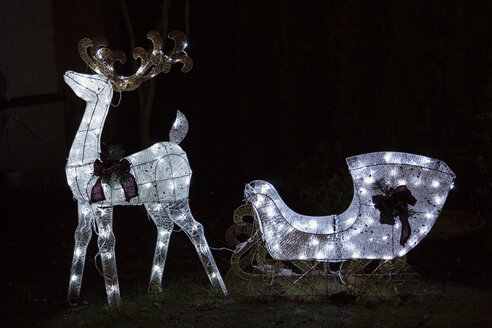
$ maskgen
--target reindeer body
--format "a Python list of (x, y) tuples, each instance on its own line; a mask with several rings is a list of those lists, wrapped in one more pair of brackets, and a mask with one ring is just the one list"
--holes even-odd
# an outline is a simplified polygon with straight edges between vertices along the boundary
[[(187, 199), (189, 195), (189, 184), (191, 176), (191, 169), (186, 154), (176, 142), (160, 142), (146, 149), (126, 157), (131, 164), (131, 173), (135, 178), (138, 186), (139, 196), (126, 202), (121, 185), (117, 183), (103, 184), (106, 200), (98, 204), (112, 205), (138, 205), (151, 202), (169, 202)], [(81, 90), (75, 92), (87, 101), (86, 109), (72, 146), (66, 168), (67, 180), (75, 199), (88, 202), (90, 198), (91, 190), (97, 179), (93, 174), (95, 160), (100, 158), (100, 140), (113, 92), (110, 81), (99, 75), (89, 75), (72, 72), (65, 73), (65, 79), (68, 84)], [(86, 87), (90, 86), (93, 90)]]
[[(194, 220), (188, 204), (189, 184), (191, 177), (191, 170), (186, 154), (178, 144), (187, 132), (186, 118), (178, 110), (178, 116), (170, 135), (172, 142), (160, 142), (146, 149), (126, 157), (131, 165), (130, 173), (134, 176), (138, 187), (138, 196), (126, 201), (122, 186), (113, 179), (107, 183), (102, 183), (106, 200), (91, 203), (91, 190), (98, 178), (94, 174), (94, 162), (100, 159), (100, 138), (113, 94), (113, 87), (111, 81), (100, 74), (89, 75), (68, 71), (64, 77), (66, 82), (78, 96), (87, 102), (83, 118), (75, 137), (66, 167), (67, 181), (78, 204), (79, 223), (75, 233), (75, 246), (71, 272), (68, 298), (70, 303), (76, 303), (79, 297), (87, 246), (91, 238), (93, 222), (97, 225), (98, 245), (102, 264), (109, 306), (118, 306), (120, 302), (119, 288), (115, 256), (115, 239), (112, 229), (112, 211), (114, 205), (144, 205), (149, 215), (157, 226), (157, 241), (149, 286), (150, 291), (161, 284), (169, 240), (175, 223), (184, 230), (194, 245), (213, 286), (226, 295), (227, 291), (209, 248), (201, 224)], [(186, 124), (186, 131), (179, 133), (179, 124)]]
[[(97, 203), (111, 206), (120, 205), (140, 205), (153, 202), (172, 202), (187, 199), (189, 195), (189, 185), (192, 172), (186, 154), (179, 145), (169, 142), (161, 142), (132, 155), (125, 157), (131, 164), (131, 173), (136, 179), (139, 195), (126, 202), (123, 189), (119, 183), (113, 179), (110, 184), (102, 183), (106, 200)], [(92, 188), (96, 182), (97, 176), (87, 174), (88, 172), (93, 173), (94, 162), (80, 165), (67, 165), (66, 169), (68, 182), (76, 200), (89, 202)]]

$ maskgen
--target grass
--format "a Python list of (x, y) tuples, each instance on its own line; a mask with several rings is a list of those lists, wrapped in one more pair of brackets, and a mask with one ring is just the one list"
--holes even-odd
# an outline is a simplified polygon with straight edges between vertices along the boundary
[(393, 296), (372, 296), (368, 294), (360, 297), (343, 299), (331, 297), (320, 298), (308, 301), (301, 298), (295, 300), (284, 297), (272, 296), (248, 296), (232, 293), (226, 297), (212, 293), (202, 280), (189, 278), (176, 281), (168, 286), (163, 293), (148, 295), (144, 294), (145, 287), (138, 288), (130, 295), (124, 295), (119, 309), (109, 309), (102, 298), (94, 303), (70, 308), (50, 323), (49, 327), (148, 327), (152, 326), (167, 327), (288, 327), (296, 326), (305, 327), (347, 326), (354, 327), (492, 327), (492, 292), (449, 283), (416, 282), (410, 293)]

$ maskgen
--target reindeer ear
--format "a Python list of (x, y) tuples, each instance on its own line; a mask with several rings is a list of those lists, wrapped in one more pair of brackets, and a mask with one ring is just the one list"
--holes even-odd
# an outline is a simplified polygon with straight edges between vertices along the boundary
[(188, 132), (189, 127), (188, 122), (184, 114), (182, 113), (178, 110), (175, 122), (174, 122), (169, 134), (169, 141), (178, 144), (185, 138)]

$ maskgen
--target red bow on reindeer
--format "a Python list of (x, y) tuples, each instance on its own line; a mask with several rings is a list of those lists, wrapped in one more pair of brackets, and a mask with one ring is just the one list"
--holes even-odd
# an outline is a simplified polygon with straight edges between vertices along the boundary
[(118, 178), (125, 195), (125, 199), (127, 202), (132, 198), (138, 196), (138, 189), (136, 181), (134, 177), (130, 172), (130, 162), (126, 159), (120, 159), (123, 151), (119, 146), (109, 146), (110, 149), (108, 153), (100, 152), (101, 160), (96, 159), (94, 163), (94, 175), (99, 177), (96, 182), (96, 184), (92, 187), (90, 203), (98, 202), (106, 199), (104, 193), (102, 186), (102, 182), (109, 183), (113, 175)]

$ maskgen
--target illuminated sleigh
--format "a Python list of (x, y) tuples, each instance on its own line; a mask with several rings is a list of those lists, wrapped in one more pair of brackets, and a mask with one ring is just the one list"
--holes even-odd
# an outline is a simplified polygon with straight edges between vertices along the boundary
[[(236, 251), (233, 255), (231, 265), (236, 274), (248, 279), (259, 273), (268, 273), (280, 275), (295, 275), (295, 271), (284, 264), (288, 261), (294, 265), (302, 275), (315, 271), (316, 264), (324, 263), (325, 272), (330, 271), (325, 263), (348, 262), (343, 271), (340, 266), (336, 274), (363, 273), (363, 268), (372, 260), (380, 260), (379, 265), (373, 272), (390, 274), (405, 271), (408, 267), (403, 256), (419, 243), (431, 229), (442, 209), (449, 191), (453, 186), (454, 174), (444, 162), (419, 155), (394, 152), (377, 152), (347, 158), (347, 163), (354, 183), (354, 197), (349, 207), (343, 214), (323, 216), (307, 216), (296, 213), (285, 204), (273, 186), (266, 181), (256, 180), (246, 185), (244, 194), (247, 204), (237, 210), (234, 220), (235, 224), (228, 232), (228, 240), (237, 245)], [(240, 243), (235, 236), (244, 234), (250, 237), (246, 242)], [(254, 222), (250, 223), (243, 220), (244, 216), (254, 216)], [(247, 272), (246, 267), (253, 262), (255, 270)]]

